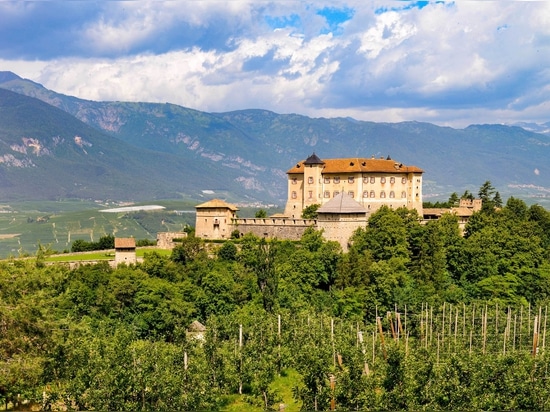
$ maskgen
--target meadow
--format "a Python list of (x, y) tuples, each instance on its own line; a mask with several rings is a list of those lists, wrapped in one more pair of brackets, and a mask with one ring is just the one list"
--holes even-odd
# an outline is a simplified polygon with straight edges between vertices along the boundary
[(156, 239), (156, 232), (181, 231), (188, 225), (195, 226), (194, 204), (181, 201), (159, 201), (154, 203), (166, 208), (162, 210), (111, 213), (101, 212), (102, 209), (120, 206), (115, 204), (102, 204), (92, 201), (65, 200), (46, 202), (28, 202), (0, 204), (0, 258), (16, 257), (34, 255), (40, 244), (60, 253), (70, 250), (72, 242), (78, 239), (94, 242), (102, 236), (109, 234), (119, 237), (131, 237), (152, 240)]

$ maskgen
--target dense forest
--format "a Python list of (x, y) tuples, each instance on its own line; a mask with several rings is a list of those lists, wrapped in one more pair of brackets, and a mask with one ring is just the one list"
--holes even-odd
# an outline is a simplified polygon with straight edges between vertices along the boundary
[[(258, 409), (277, 409), (282, 399), (272, 385), (275, 377), (295, 372), (298, 377), (292, 393), (304, 410), (466, 410), (542, 410), (550, 408), (549, 359), (546, 350), (546, 322), (550, 288), (550, 212), (512, 197), (503, 205), (491, 195), (472, 217), (461, 235), (456, 215), (448, 214), (424, 225), (414, 210), (382, 208), (372, 214), (366, 227), (358, 229), (350, 241), (349, 252), (343, 253), (338, 243), (324, 240), (320, 232), (308, 229), (299, 242), (260, 239), (250, 235), (220, 243), (207, 244), (194, 236), (185, 237), (168, 258), (152, 251), (139, 264), (112, 269), (106, 263), (70, 269), (62, 264), (47, 265), (41, 253), (32, 259), (12, 259), (0, 261), (0, 400), (10, 407), (28, 399), (45, 409), (100, 410), (223, 410), (236, 394)], [(197, 320), (207, 327), (203, 335), (188, 332), (188, 326)], [(481, 195), (495, 194), (489, 185), (480, 189)]]

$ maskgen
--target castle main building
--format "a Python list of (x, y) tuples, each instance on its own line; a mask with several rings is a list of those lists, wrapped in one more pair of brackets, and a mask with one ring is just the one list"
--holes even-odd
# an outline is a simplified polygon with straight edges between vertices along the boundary
[(298, 163), (287, 172), (288, 178), (288, 188), (287, 201), (284, 216), (291, 218), (300, 218), (303, 209), (310, 205), (317, 204), (323, 205), (343, 192), (363, 206), (367, 212), (372, 213), (384, 205), (394, 208), (404, 207), (417, 210), (422, 217), (422, 178), (423, 170), (415, 166), (407, 166), (393, 160), (389, 157), (385, 159), (363, 158), (328, 159), (322, 160), (314, 153), (305, 160)]

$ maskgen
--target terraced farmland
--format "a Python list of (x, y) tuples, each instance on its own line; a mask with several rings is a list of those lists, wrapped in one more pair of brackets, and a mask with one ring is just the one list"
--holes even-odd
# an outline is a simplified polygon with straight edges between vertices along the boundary
[(111, 234), (120, 237), (134, 237), (138, 239), (156, 239), (157, 232), (168, 231), (180, 231), (187, 225), (194, 226), (194, 208), (192, 204), (176, 201), (154, 202), (166, 208), (161, 210), (144, 210), (109, 213), (100, 212), (107, 207), (96, 202), (72, 201), (44, 202), (37, 203), (27, 202), (19, 204), (0, 204), (0, 258), (5, 258), (10, 256), (33, 255), (38, 248), (38, 244), (47, 245), (60, 252), (71, 249), (71, 244), (77, 239), (96, 242), (102, 235)]

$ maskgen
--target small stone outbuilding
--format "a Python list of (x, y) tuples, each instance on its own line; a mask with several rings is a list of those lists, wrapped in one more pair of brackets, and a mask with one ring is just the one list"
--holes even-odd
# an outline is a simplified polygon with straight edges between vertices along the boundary
[(115, 266), (122, 263), (127, 264), (136, 264), (136, 244), (134, 238), (115, 238)]

